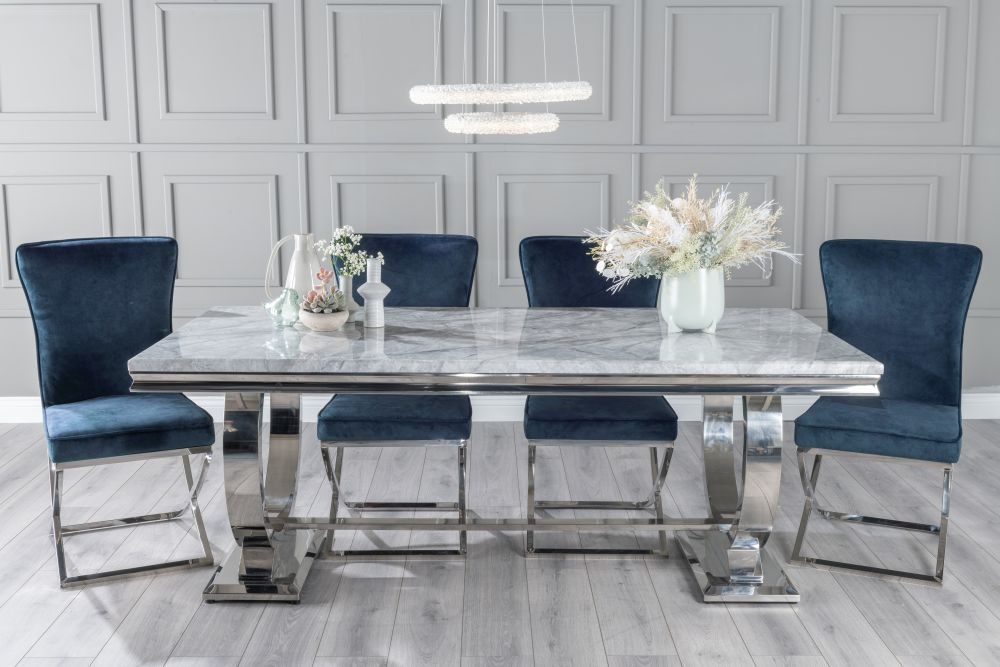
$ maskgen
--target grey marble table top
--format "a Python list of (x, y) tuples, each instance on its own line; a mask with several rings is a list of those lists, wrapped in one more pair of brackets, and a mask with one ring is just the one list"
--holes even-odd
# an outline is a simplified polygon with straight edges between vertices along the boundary
[(219, 307), (209, 310), (128, 362), (138, 389), (146, 379), (199, 374), (233, 377), (247, 374), (292, 376), (393, 375), (503, 375), (612, 376), (635, 379), (674, 377), (826, 377), (855, 378), (859, 384), (873, 384), (883, 370), (880, 363), (788, 309), (728, 309), (715, 334), (693, 333), (669, 334), (655, 309), (420, 309), (388, 308), (385, 329), (366, 329), (359, 324), (347, 324), (341, 332), (317, 333), (301, 327), (276, 329), (260, 307)]

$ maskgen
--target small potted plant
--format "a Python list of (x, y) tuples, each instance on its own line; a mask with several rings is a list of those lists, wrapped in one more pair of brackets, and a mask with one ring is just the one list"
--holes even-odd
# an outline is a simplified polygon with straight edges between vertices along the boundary
[(315, 331), (334, 331), (341, 328), (348, 318), (349, 313), (345, 307), (345, 296), (343, 292), (335, 287), (332, 283), (334, 275), (329, 269), (321, 268), (316, 274), (317, 282), (301, 302), (301, 309), (299, 319), (302, 324)]

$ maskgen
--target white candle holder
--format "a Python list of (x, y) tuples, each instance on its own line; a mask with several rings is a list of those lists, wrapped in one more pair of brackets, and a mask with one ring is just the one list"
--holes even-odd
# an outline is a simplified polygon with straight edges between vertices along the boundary
[(367, 258), (366, 283), (357, 289), (364, 300), (364, 328), (380, 328), (385, 326), (384, 309), (384, 300), (391, 290), (381, 280), (382, 259), (376, 258)]

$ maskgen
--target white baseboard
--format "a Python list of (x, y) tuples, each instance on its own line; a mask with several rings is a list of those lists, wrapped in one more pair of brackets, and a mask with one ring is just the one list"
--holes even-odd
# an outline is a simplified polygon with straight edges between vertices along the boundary
[(39, 397), (0, 397), (0, 423), (40, 423), (42, 419), (42, 410)]
[[(488, 422), (522, 421), (525, 397), (518, 395), (499, 395), (495, 396), (472, 396), (473, 421)], [(0, 397), (0, 423), (38, 423), (43, 419), (39, 397)], [(973, 391), (963, 394), (963, 419), (1000, 419), (1000, 392), (982, 392)], [(701, 398), (693, 395), (676, 395), (667, 397), (682, 421), (700, 421), (702, 414)], [(192, 400), (211, 414), (216, 421), (223, 421), (224, 399), (223, 394), (190, 394)], [(789, 396), (783, 398), (783, 419), (793, 420), (803, 413), (815, 399), (807, 396)], [(307, 394), (302, 397), (302, 415), (304, 421), (316, 421), (318, 413), (329, 399), (329, 395)]]

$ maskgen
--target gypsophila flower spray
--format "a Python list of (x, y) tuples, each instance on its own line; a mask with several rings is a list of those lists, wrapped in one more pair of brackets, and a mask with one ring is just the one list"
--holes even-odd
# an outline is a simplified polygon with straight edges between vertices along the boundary
[[(362, 239), (362, 235), (355, 232), (352, 226), (344, 226), (336, 229), (330, 241), (322, 240), (315, 243), (315, 247), (318, 253), (331, 258), (334, 268), (338, 275), (352, 277), (357, 276), (365, 271), (369, 257), (368, 252), (356, 249)], [(380, 251), (373, 257), (381, 262), (385, 261)]]

